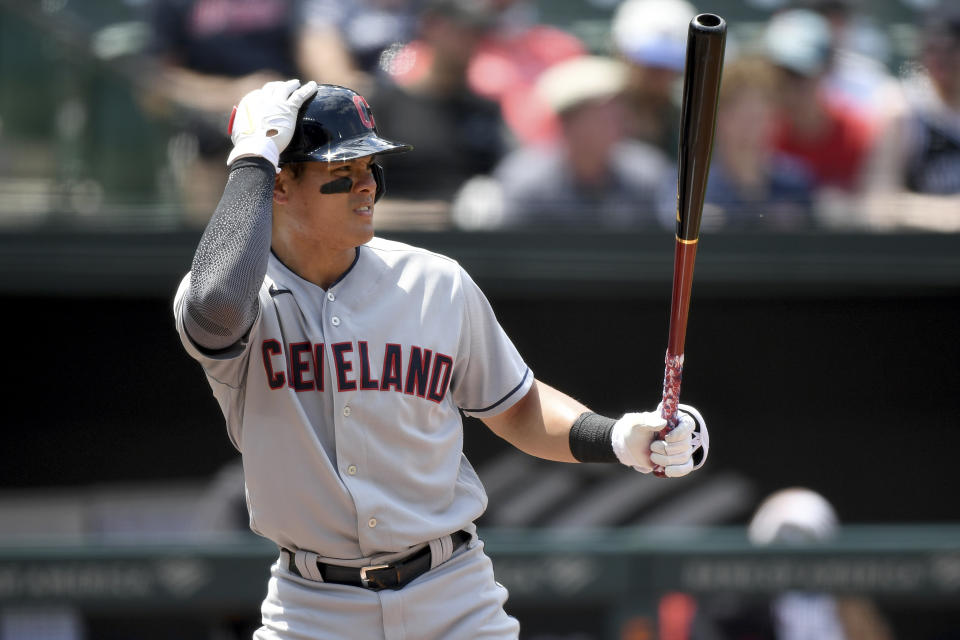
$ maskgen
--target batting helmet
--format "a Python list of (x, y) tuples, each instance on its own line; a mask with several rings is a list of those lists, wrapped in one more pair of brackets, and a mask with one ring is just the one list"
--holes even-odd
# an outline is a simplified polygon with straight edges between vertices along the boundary
[[(404, 152), (413, 149), (411, 145), (391, 141), (380, 137), (376, 127), (372, 110), (362, 95), (346, 87), (325, 84), (318, 86), (317, 93), (303, 104), (299, 112), (292, 139), (279, 158), (280, 167), (288, 163), (305, 162), (341, 162), (372, 155)], [(374, 164), (373, 171), (377, 186), (375, 199), (379, 200), (385, 190), (383, 171), (379, 164)]]

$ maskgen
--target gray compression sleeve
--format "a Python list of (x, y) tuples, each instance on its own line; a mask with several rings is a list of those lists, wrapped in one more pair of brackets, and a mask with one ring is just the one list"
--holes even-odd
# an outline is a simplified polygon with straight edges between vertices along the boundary
[(266, 272), (271, 240), (272, 216), (272, 194), (275, 172), (272, 164), (263, 158), (243, 158), (233, 163), (223, 195), (203, 234), (193, 259), (190, 284), (183, 302), (183, 322), (187, 333), (196, 344), (209, 350), (222, 350), (236, 344), (248, 331), (257, 317), (259, 305), (258, 293)]

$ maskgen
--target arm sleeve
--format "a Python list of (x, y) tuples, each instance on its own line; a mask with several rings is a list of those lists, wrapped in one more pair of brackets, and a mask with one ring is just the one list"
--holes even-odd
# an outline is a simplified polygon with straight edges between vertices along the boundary
[(182, 306), (182, 321), (187, 334), (198, 346), (211, 351), (224, 350), (236, 344), (249, 331), (259, 312), (259, 291), (266, 273), (271, 239), (272, 219), (272, 194), (275, 172), (270, 162), (261, 158), (244, 158), (233, 163), (223, 195), (201, 239), (193, 260), (189, 283)]

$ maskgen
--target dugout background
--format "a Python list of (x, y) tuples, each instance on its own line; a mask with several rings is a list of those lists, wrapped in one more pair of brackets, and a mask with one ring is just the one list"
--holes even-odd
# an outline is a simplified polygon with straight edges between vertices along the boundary
[[(948, 522), (957, 520), (952, 460), (958, 448), (960, 285), (960, 239), (951, 235), (713, 235), (704, 235), (697, 264), (681, 399), (703, 409), (715, 436), (708, 472), (731, 469), (750, 476), (761, 495), (788, 485), (805, 485), (830, 496), (846, 522)], [(8, 345), (6, 450), (21, 452), (0, 465), (0, 483), (7, 489), (207, 476), (236, 455), (225, 435), (223, 420), (199, 367), (182, 350), (172, 322), (171, 300), (180, 276), (187, 270), (198, 234), (72, 236), (67, 233), (20, 233), (1, 236)], [(573, 394), (597, 411), (613, 414), (657, 404), (661, 390), (672, 263), (672, 239), (666, 234), (530, 234), (386, 233), (459, 258), (485, 290), (501, 322), (538, 377)], [(479, 464), (505, 446), (476, 421), (467, 422), (467, 455)]]

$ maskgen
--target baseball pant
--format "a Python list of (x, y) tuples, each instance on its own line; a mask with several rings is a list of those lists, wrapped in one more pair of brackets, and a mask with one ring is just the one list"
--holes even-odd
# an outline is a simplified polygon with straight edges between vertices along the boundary
[(254, 635), (254, 640), (340, 640), (347, 638), (370, 640), (515, 640), (519, 633), (519, 623), (504, 612), (503, 605), (507, 598), (507, 590), (495, 581), (491, 562), (484, 552), (482, 541), (474, 540), (445, 563), (429, 571), (399, 590), (372, 591), (354, 586), (315, 582), (299, 577), (276, 563), (272, 566), (267, 595), (262, 605), (262, 626)]

